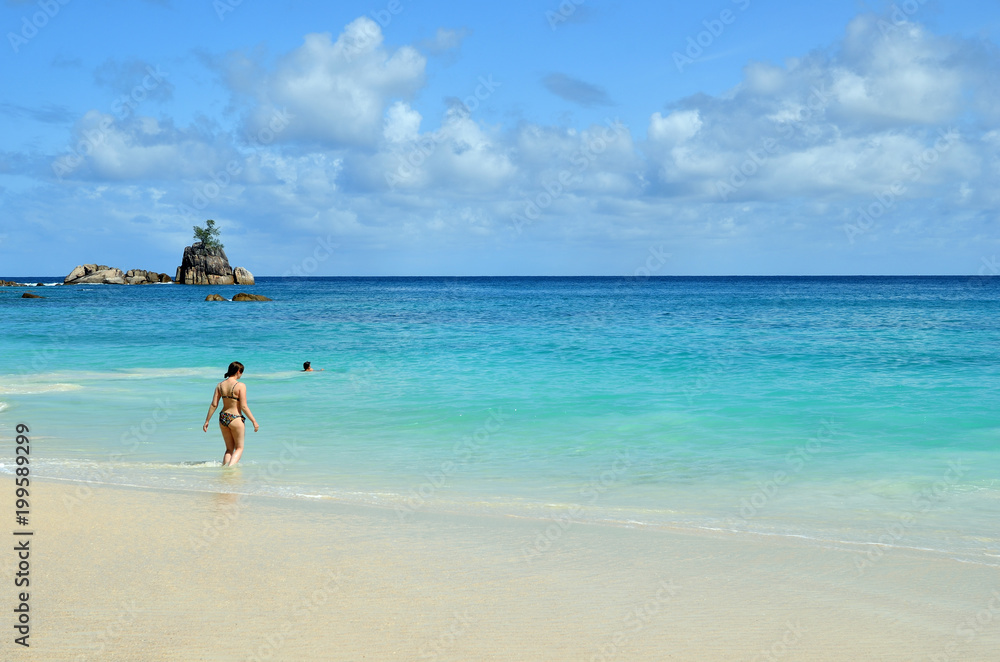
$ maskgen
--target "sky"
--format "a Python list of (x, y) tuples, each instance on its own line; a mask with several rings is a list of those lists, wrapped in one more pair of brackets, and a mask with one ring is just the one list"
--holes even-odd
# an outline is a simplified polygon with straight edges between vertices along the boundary
[(293, 0), (0, 0), (0, 276), (65, 275), (82, 262), (174, 273), (195, 226), (215, 219), (231, 263), (261, 275), (655, 275), (998, 274), (1000, 247), (1000, 3), (990, 0), (829, 1), (821, 3), (751, 0), (610, 3), (603, 0), (511, 0), (495, 3), (370, 0), (324, 3)]

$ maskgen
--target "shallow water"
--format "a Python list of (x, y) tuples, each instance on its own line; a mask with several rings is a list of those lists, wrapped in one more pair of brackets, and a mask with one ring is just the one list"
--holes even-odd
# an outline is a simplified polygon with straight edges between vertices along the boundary
[[(406, 518), (430, 509), (605, 521), (620, 526), (689, 526), (808, 537), (822, 540), (929, 548), (974, 562), (1000, 563), (996, 518), (1000, 515), (999, 334), (997, 317), (1000, 289), (991, 279), (945, 278), (385, 278), (260, 279), (251, 291), (273, 297), (274, 303), (205, 303), (211, 291), (231, 297), (236, 288), (169, 286), (81, 286), (45, 288), (46, 300), (21, 301), (19, 288), (0, 289), (3, 336), (0, 376), (0, 461), (11, 470), (13, 425), (26, 422), (31, 428), (33, 473), (88, 482), (88, 489), (109, 483), (386, 504)], [(245, 363), (250, 406), (262, 428), (249, 436), (241, 469), (220, 469), (223, 446), (216, 423), (200, 431), (213, 389), (231, 359)], [(305, 359), (324, 372), (300, 373)]]

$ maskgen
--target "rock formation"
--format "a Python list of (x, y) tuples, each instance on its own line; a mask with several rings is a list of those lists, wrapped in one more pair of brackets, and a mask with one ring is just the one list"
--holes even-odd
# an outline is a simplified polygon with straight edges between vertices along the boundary
[(255, 285), (255, 280), (253, 276), (249, 271), (242, 267), (236, 267), (233, 272), (235, 283), (239, 285)]
[(206, 297), (205, 301), (226, 301), (228, 300), (218, 294), (211, 294)]
[(84, 264), (76, 267), (64, 278), (64, 284), (148, 284), (172, 281), (167, 274), (137, 269), (132, 269), (127, 272), (106, 265)]
[(32, 299), (36, 299), (45, 298), (45, 297), (38, 295), (26, 292), (24, 293), (23, 293), (21, 298)]
[(246, 269), (239, 267), (234, 270), (230, 265), (227, 256), (222, 248), (206, 248), (202, 242), (197, 242), (185, 248), (182, 259), (182, 263), (177, 269), (175, 280), (179, 284), (210, 285), (254, 284), (254, 279), (251, 273)]
[(233, 297), (233, 301), (272, 301), (272, 299), (262, 295), (251, 294), (242, 292), (237, 294)]
[(171, 278), (166, 274), (136, 269), (132, 269), (125, 273), (125, 279), (128, 284), (154, 284), (163, 282), (167, 283), (171, 282)]
[(64, 280), (64, 284), (125, 284), (124, 274), (120, 269), (109, 267), (106, 265), (86, 264), (78, 266), (67, 275)]

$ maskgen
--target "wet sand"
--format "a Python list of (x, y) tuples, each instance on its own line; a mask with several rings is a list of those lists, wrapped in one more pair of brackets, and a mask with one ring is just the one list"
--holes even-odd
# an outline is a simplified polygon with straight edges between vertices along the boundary
[[(403, 521), (393, 510), (225, 494), (160, 491), (36, 481), (32, 491), (31, 650), (13, 645), (13, 543), (0, 556), (4, 639), (0, 651), (4, 660), (665, 660), (995, 660), (1000, 644), (1000, 570), (910, 550), (888, 549), (860, 573), (858, 550), (801, 540), (691, 531), (614, 528), (582, 523), (418, 513)], [(2, 512), (13, 513), (12, 487), (0, 497)]]

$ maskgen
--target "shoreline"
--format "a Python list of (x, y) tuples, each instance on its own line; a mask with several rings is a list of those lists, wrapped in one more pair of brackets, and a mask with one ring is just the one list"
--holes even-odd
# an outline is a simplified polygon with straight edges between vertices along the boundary
[[(195, 493), (104, 485), (81, 498), (77, 485), (41, 479), (33, 482), (32, 658), (38, 660), (284, 660), (428, 659), (451, 660), (757, 660), (931, 659), (989, 660), (1000, 642), (1000, 605), (994, 597), (1000, 584), (994, 569), (892, 548), (858, 576), (856, 553), (801, 541), (759, 539), (707, 532), (614, 528), (584, 522), (562, 530), (539, 554), (526, 557), (523, 549), (555, 523), (518, 518), (421, 512), (402, 522), (394, 512), (376, 507), (218, 493)], [(2, 606), (10, 621), (15, 590), (9, 580)], [(12, 573), (12, 551), (0, 558), (6, 580)], [(14, 507), (9, 493), (2, 500), (8, 512)]]

